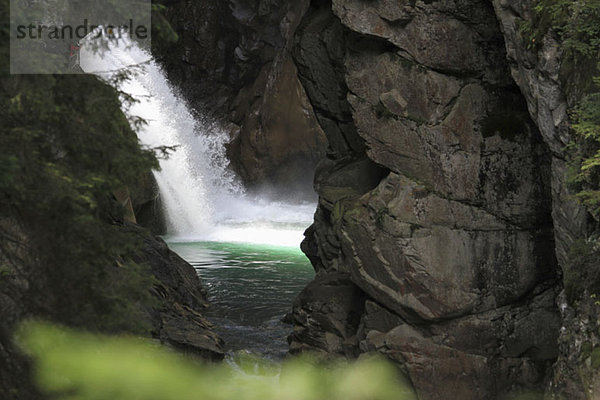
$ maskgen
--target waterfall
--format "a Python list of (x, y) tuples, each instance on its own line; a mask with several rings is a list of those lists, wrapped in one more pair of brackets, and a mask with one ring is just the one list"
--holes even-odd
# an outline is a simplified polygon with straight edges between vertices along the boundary
[(80, 53), (80, 65), (85, 72), (95, 74), (110, 82), (117, 73), (131, 66), (139, 66), (128, 79), (115, 84), (119, 90), (137, 100), (123, 111), (131, 118), (140, 117), (148, 123), (137, 130), (140, 143), (147, 147), (172, 146), (177, 147), (167, 158), (160, 160), (160, 170), (153, 172), (159, 187), (161, 199), (167, 220), (169, 237), (177, 241), (205, 241), (244, 242), (296, 246), (301, 242), (303, 230), (310, 224), (315, 206), (311, 204), (293, 205), (269, 201), (263, 198), (251, 198), (245, 194), (243, 187), (228, 167), (225, 146), (229, 139), (228, 134), (215, 123), (193, 113), (187, 104), (169, 83), (164, 73), (150, 54), (133, 43), (122, 39), (121, 45), (111, 45), (107, 51), (96, 51), (84, 41)]

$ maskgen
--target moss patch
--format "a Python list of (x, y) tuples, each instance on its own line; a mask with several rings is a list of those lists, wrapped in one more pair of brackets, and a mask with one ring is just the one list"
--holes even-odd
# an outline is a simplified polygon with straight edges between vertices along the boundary
[(568, 258), (568, 263), (563, 269), (563, 282), (567, 298), (571, 304), (580, 299), (586, 293), (596, 293), (600, 292), (600, 265), (597, 261), (600, 256), (595, 240), (585, 240), (581, 239), (574, 242), (569, 251)]
[(582, 359), (586, 359), (591, 355), (593, 348), (591, 342), (587, 341), (583, 343), (581, 347), (580, 355)]
[(597, 369), (599, 369), (600, 367), (600, 347), (598, 347), (594, 349), (591, 354), (591, 364), (592, 368)]

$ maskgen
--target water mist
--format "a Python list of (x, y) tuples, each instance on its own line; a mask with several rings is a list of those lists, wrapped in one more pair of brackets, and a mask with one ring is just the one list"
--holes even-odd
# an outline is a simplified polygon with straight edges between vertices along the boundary
[(242, 242), (290, 246), (298, 246), (302, 238), (303, 230), (310, 224), (315, 206), (311, 204), (295, 205), (269, 201), (263, 198), (251, 198), (245, 194), (243, 187), (228, 167), (229, 162), (225, 154), (225, 145), (229, 139), (228, 134), (215, 123), (193, 113), (187, 104), (168, 82), (164, 73), (149, 53), (134, 44), (123, 39), (119, 46), (112, 46), (106, 51), (96, 52), (84, 43), (80, 52), (80, 64), (84, 71), (95, 74), (108, 80), (117, 73), (132, 66), (137, 66), (130, 78), (119, 83), (118, 89), (132, 96), (136, 101), (125, 112), (131, 117), (139, 117), (148, 122), (137, 131), (140, 142), (146, 147), (175, 146), (176, 150), (165, 159), (160, 160), (160, 171), (154, 171), (167, 220), (169, 237), (178, 241), (197, 241)]

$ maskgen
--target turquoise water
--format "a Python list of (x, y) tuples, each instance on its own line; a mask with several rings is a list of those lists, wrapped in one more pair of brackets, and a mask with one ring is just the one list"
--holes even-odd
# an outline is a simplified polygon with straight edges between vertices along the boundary
[(196, 269), (208, 294), (208, 298), (212, 305), (206, 315), (215, 324), (217, 332), (226, 340), (227, 349), (232, 352), (244, 351), (276, 360), (284, 356), (288, 348), (286, 338), (292, 327), (280, 321), (291, 308), (292, 302), (299, 293), (314, 276), (314, 271), (309, 261), (299, 248), (239, 243), (204, 242), (179, 243), (170, 241), (169, 246)]

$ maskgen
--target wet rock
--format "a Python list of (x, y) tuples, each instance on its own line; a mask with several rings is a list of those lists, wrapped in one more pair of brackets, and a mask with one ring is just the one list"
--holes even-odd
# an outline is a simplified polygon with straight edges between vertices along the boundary
[(262, 0), (232, 1), (211, 0), (202, 2), (184, 1), (169, 4), (165, 15), (179, 36), (178, 42), (167, 48), (156, 48), (155, 54), (164, 66), (170, 80), (181, 90), (183, 95), (200, 114), (206, 114), (224, 121), (230, 128), (232, 140), (227, 149), (232, 168), (239, 174), (247, 186), (255, 190), (270, 191), (274, 197), (313, 198), (312, 176), (316, 163), (324, 155), (327, 148), (326, 138), (316, 120), (309, 101), (297, 77), (296, 67), (290, 57), (292, 39), (296, 28), (308, 5), (308, 0), (296, 1)]
[(246, 91), (242, 90), (234, 102), (234, 122), (240, 126), (240, 131), (228, 147), (228, 154), (238, 172), (246, 184), (252, 187), (271, 186), (271, 190), (276, 192), (277, 188), (285, 187), (288, 195), (293, 197), (294, 193), (312, 192), (312, 172), (324, 154), (327, 146), (325, 136), (317, 122), (303, 88), (298, 80), (295, 66), (288, 54), (281, 62), (281, 66), (273, 64), (264, 68), (252, 87)]
[(356, 333), (364, 304), (364, 295), (351, 281), (347, 275), (342, 273), (318, 275), (302, 292), (294, 304), (292, 313), (288, 315), (287, 322), (294, 324), (294, 330), (288, 339), (291, 354), (309, 351), (323, 352), (334, 355), (353, 355), (357, 345), (356, 338)]
[(166, 217), (161, 203), (158, 185), (152, 173), (148, 173), (140, 177), (137, 182), (133, 186), (129, 188), (133, 210), (138, 224), (148, 229), (155, 235), (161, 235), (166, 233)]
[(136, 261), (145, 263), (150, 266), (151, 271), (157, 281), (153, 289), (153, 293), (158, 301), (158, 305), (146, 311), (152, 327), (152, 335), (164, 343), (172, 346), (179, 350), (195, 354), (210, 360), (220, 360), (224, 357), (223, 341), (213, 330), (213, 326), (202, 314), (202, 310), (208, 306), (206, 295), (199, 278), (193, 267), (176, 254), (172, 252), (161, 238), (152, 235), (147, 231), (132, 224), (126, 227), (132, 234), (140, 236), (144, 242), (144, 248)]

